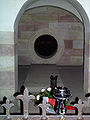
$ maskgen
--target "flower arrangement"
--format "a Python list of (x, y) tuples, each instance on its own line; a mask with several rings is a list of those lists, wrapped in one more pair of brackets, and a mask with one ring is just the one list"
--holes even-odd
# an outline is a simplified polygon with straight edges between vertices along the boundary
[(35, 101), (35, 105), (37, 105), (41, 103), (42, 103), (43, 97), (46, 99), (47, 103), (49, 103), (51, 105), (50, 109), (53, 108), (53, 109), (57, 114), (61, 114), (62, 112), (64, 115), (67, 110), (75, 110), (75, 107), (71, 106), (69, 103), (69, 99), (71, 96), (70, 90), (68, 88), (64, 87), (57, 87), (57, 77), (59, 76), (55, 76), (55, 78), (52, 74), (50, 77), (50, 87), (46, 89), (40, 89), (42, 90), (38, 93), (40, 94), (35, 94), (35, 99), (36, 97)]
[[(38, 93), (40, 94), (35, 94), (35, 99), (34, 103), (35, 101), (35, 106), (40, 104), (41, 102), (42, 104), (43, 97), (47, 97), (47, 102), (51, 105), (50, 109), (56, 109), (54, 108), (58, 106), (58, 102), (57, 101), (53, 95), (53, 89), (49, 87), (50, 88), (44, 89), (45, 88), (41, 89), (42, 90)], [(67, 110), (75, 110), (75, 107), (71, 106), (69, 103), (69, 101), (66, 101), (65, 104)], [(53, 88), (56, 89), (58, 88)]]
[(48, 87), (50, 88), (44, 89), (45, 88), (41, 89), (42, 90), (38, 93), (40, 94), (35, 94), (35, 99), (36, 97), (35, 101), (35, 105), (37, 105), (41, 103), (42, 103), (43, 97), (47, 97), (49, 99), (55, 99), (53, 96), (52, 92), (52, 88)]

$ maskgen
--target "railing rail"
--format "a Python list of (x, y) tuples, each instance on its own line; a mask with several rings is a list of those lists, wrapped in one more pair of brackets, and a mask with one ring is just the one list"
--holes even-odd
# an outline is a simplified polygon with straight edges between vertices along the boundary
[[(21, 94), (16, 97), (16, 99), (18, 99), (22, 101), (23, 103), (23, 115), (14, 115), (10, 114), (10, 110), (13, 106), (14, 108), (14, 104), (9, 101), (9, 99), (6, 100), (6, 103), (2, 104), (2, 107), (4, 107), (6, 111), (6, 115), (0, 115), (0, 120), (60, 120), (62, 115), (47, 115), (46, 112), (46, 108), (50, 106), (46, 101), (44, 98), (41, 105), (40, 103), (38, 106), (41, 107), (42, 111), (42, 114), (40, 115), (30, 115), (29, 112), (29, 104), (30, 100), (36, 99), (35, 98), (35, 96), (33, 95), (29, 95), (29, 92), (27, 88), (25, 88), (23, 95)], [(82, 99), (79, 99), (78, 104), (73, 105), (76, 106), (78, 110), (78, 114), (76, 115), (71, 115), (73, 114), (69, 115), (64, 115), (64, 118), (67, 120), (90, 120), (90, 115), (83, 115), (83, 109), (84, 107), (88, 107), (88, 102), (84, 103), (80, 100)], [(88, 99), (89, 101), (90, 99), (90, 98)]]

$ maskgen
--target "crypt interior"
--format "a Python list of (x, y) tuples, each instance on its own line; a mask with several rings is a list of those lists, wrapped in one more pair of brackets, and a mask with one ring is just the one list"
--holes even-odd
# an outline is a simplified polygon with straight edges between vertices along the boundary
[(64, 9), (56, 7), (48, 6), (41, 6), (43, 7), (38, 7), (30, 9), (27, 9), (21, 17), (18, 26), (18, 47), (17, 51), (18, 55), (18, 90), (20, 90), (21, 86), (24, 85), (28, 88), (30, 92), (35, 93), (36, 91), (39, 92), (41, 88), (45, 88), (49, 87), (50, 83), (50, 75), (58, 75), (57, 84), (57, 86), (64, 86), (68, 87), (71, 91), (72, 95), (72, 99), (76, 97), (76, 96), (85, 99), (84, 96), (84, 49), (85, 45), (84, 36), (84, 26), (82, 20), (80, 16), (78, 17), (70, 12)]
[[(71, 119), (75, 120), (79, 118), (79, 115), (84, 118), (88, 120), (90, 119), (90, 64), (90, 54), (89, 56), (90, 48), (90, 17), (89, 11), (90, 9), (88, 5), (89, 0), (84, 1), (80, 0), (45, 0), (47, 1), (41, 0), (26, 0), (28, 1), (23, 0), (19, 1), (20, 0), (7, 0), (6, 5), (5, 5), (3, 0), (1, 0), (3, 4), (0, 4), (1, 5), (0, 9), (2, 9), (3, 13), (1, 16), (2, 24), (0, 24), (0, 49), (1, 53), (0, 60), (1, 61), (0, 66), (0, 119), (14, 119), (12, 120), (21, 119), (19, 120), (26, 119), (34, 120), (43, 119), (43, 114), (48, 107), (41, 111), (40, 107), (36, 106), (33, 99), (32, 102), (30, 96), (34, 95), (39, 93), (42, 88), (46, 88), (50, 87), (50, 75), (58, 76), (57, 81), (57, 86), (63, 87), (67, 87), (70, 91), (72, 96), (68, 102), (70, 106), (72, 101), (77, 102), (78, 106), (73, 111), (70, 109), (63, 112), (67, 120), (72, 120)], [(44, 114), (44, 117), (48, 117), (52, 119), (56, 118), (56, 120), (61, 117), (55, 114), (55, 115), (50, 112), (51, 116), (49, 116)], [(6, 113), (4, 113), (5, 109), (2, 107), (3, 103), (4, 105), (8, 104), (8, 111), (6, 108)], [(23, 85), (26, 87), (25, 91), (22, 93), (20, 93), (21, 88)], [(6, 100), (6, 96), (11, 101), (3, 101)], [(75, 97), (79, 97), (78, 101), (75, 101)], [(12, 108), (11, 102), (14, 103), (14, 107)], [(85, 102), (86, 106), (82, 107)], [(33, 97), (36, 99), (38, 95)], [(14, 95), (18, 93), (17, 97)], [(79, 100), (83, 100), (80, 102), (79, 104)], [(41, 104), (44, 104), (43, 100)], [(59, 107), (63, 107), (58, 104)], [(87, 97), (84, 96), (87, 94)]]

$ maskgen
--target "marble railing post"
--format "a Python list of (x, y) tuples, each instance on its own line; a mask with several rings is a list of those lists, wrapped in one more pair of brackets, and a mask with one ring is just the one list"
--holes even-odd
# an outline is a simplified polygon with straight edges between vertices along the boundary
[(47, 103), (47, 100), (43, 98), (42, 104), (37, 105), (40, 107), (41, 107), (42, 111), (42, 115), (41, 120), (47, 120), (46, 113), (46, 111), (47, 107), (51, 106)]
[(27, 88), (25, 88), (24, 93), (23, 95), (19, 95), (15, 98), (22, 100), (23, 104), (23, 109), (24, 119), (28, 119), (29, 109), (29, 102), (31, 99), (35, 99), (35, 96), (33, 95), (29, 95), (29, 92)]
[(82, 115), (83, 111), (83, 109), (85, 106), (84, 102), (83, 104), (81, 99), (80, 98), (77, 105), (76, 103), (74, 106), (77, 107), (78, 111), (78, 120), (82, 120), (83, 119)]
[(2, 104), (2, 105), (6, 110), (7, 119), (9, 120), (10, 118), (10, 110), (14, 105), (12, 102), (11, 104), (8, 98), (6, 101), (6, 104)]

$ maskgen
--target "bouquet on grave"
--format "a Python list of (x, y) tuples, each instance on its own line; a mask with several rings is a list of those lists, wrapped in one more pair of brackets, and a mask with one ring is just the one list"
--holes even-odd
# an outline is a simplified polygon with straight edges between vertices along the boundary
[[(39, 93), (40, 94), (35, 94), (35, 99), (36, 97), (35, 101), (35, 105), (37, 105), (41, 103), (42, 103), (43, 97), (46, 97), (47, 98), (47, 102), (52, 106), (49, 108), (53, 108), (56, 113), (57, 111), (58, 115), (60, 111), (61, 114), (62, 110), (65, 110), (64, 112), (66, 112), (66, 110), (70, 110), (75, 110), (75, 108), (69, 104), (69, 99), (67, 99), (71, 97), (70, 90), (68, 88), (64, 87), (57, 87), (57, 76), (53, 77), (51, 74), (50, 80), (51, 78), (50, 83), (50, 87), (46, 89), (43, 88)], [(61, 112), (60, 110), (61, 108)]]
[[(49, 108), (53, 108), (54, 109), (58, 107), (58, 102), (56, 98), (54, 97), (52, 88), (43, 89), (45, 88), (41, 89), (40, 93), (39, 94), (35, 94), (35, 101), (34, 99), (35, 106), (40, 104), (41, 102), (42, 104), (43, 97), (46, 97), (47, 98), (47, 102), (52, 106)], [(75, 110), (75, 108), (69, 104), (69, 100), (67, 99), (66, 98), (65, 105), (67, 110)], [(62, 87), (58, 87), (53, 90), (56, 90), (60, 88)]]
[(48, 88), (46, 89), (42, 88), (40, 92), (38, 93), (40, 94), (35, 94), (35, 99), (36, 97), (35, 101), (35, 105), (37, 105), (41, 103), (42, 103), (43, 97), (47, 97), (48, 99), (48, 103), (51, 104), (52, 108), (55, 104), (55, 100), (56, 101), (52, 93), (52, 88)]
[(41, 89), (41, 90), (38, 95), (37, 93), (35, 96), (36, 100), (35, 98), (35, 105), (37, 105), (41, 103), (42, 103), (43, 97), (47, 97), (49, 99), (47, 100), (50, 105), (51, 103), (51, 107), (54, 107), (56, 103), (56, 100), (53, 95), (53, 90), (56, 89), (57, 83), (57, 76), (53, 77), (51, 74), (50, 79), (51, 79), (50, 82), (50, 87), (46, 89), (42, 88), (44, 89)]

